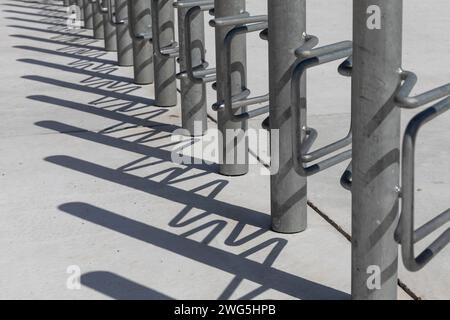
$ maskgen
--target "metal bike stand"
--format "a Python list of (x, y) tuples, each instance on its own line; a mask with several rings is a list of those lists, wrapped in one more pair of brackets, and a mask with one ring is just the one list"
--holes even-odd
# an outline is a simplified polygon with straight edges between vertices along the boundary
[(214, 8), (213, 1), (181, 0), (173, 4), (178, 11), (179, 67), (180, 65), (180, 71), (177, 77), (180, 81), (181, 101), (182, 128), (188, 131), (190, 136), (201, 136), (207, 131), (207, 106), (206, 83), (203, 78), (198, 80), (193, 76), (193, 72), (205, 71), (208, 65), (205, 58), (205, 41), (204, 18), (204, 11)]
[(128, 11), (127, 0), (115, 0), (114, 4), (113, 6), (112, 0), (107, 0), (108, 10), (108, 19), (111, 24), (115, 25), (116, 33), (117, 46), (118, 66), (133, 66), (133, 49), (132, 40), (129, 32), (128, 17)]
[[(271, 131), (277, 130), (279, 135), (276, 142), (272, 136), (271, 155), (271, 167), (277, 170), (270, 176), (271, 194), (271, 209), (272, 229), (277, 232), (286, 233), (300, 232), (306, 229), (307, 223), (306, 177), (302, 177), (295, 172), (292, 156), (292, 134), (293, 130), (290, 112), (291, 102), (291, 75), (297, 59), (292, 49), (300, 47), (304, 42), (303, 34), (306, 30), (306, 0), (284, 0), (282, 1), (268, 1), (268, 20), (269, 58), (269, 72), (270, 112), (269, 125)], [(305, 100), (306, 92), (306, 79), (302, 79), (302, 96)]]
[(133, 45), (134, 75), (134, 83), (144, 85), (149, 84), (154, 82), (153, 51), (151, 28), (152, 21), (150, 9), (150, 4), (149, 0), (128, 0), (128, 17), (129, 30)]
[[(402, 0), (391, 1), (377, 0), (354, 0), (353, 5), (353, 42), (352, 107), (353, 139), (352, 210), (352, 299), (372, 300), (377, 299), (397, 299), (397, 271), (398, 247), (394, 239), (399, 204), (400, 134), (400, 111), (396, 106), (393, 98), (401, 81), (398, 71), (401, 67), (402, 45)], [(373, 5), (380, 8), (381, 29), (370, 29), (367, 25), (370, 9)], [(373, 274), (372, 270), (380, 270), (381, 287), (369, 286), (368, 282)]]
[(410, 271), (415, 272), (420, 270), (428, 264), (450, 241), (450, 228), (448, 228), (416, 257), (414, 247), (416, 243), (422, 240), (436, 230), (440, 228), (450, 221), (450, 208), (446, 210), (416, 230), (414, 224), (415, 217), (414, 206), (414, 200), (415, 186), (414, 181), (416, 138), (421, 127), (442, 114), (450, 110), (450, 83), (415, 96), (409, 96), (418, 80), (417, 76), (413, 72), (400, 70), (399, 73), (403, 82), (395, 98), (395, 102), (399, 108), (410, 109), (414, 109), (436, 101), (438, 102), (419, 113), (410, 121), (405, 131), (402, 147), (401, 184), (400, 194), (401, 204), (401, 210), (400, 219), (395, 234), (396, 241), (401, 245), (402, 256), (405, 267)]
[[(228, 176), (237, 176), (247, 174), (249, 169), (248, 158), (248, 140), (246, 136), (246, 132), (248, 127), (248, 121), (232, 121), (230, 114), (227, 112), (218, 112), (217, 123), (220, 135), (219, 140), (219, 173)], [(231, 92), (231, 96), (245, 97), (246, 69), (247, 64), (246, 57), (246, 34), (240, 34), (234, 39), (230, 54), (230, 60), (233, 67), (230, 86)], [(217, 92), (217, 100), (219, 104), (226, 99), (225, 95), (226, 83), (228, 76), (224, 71), (224, 47), (225, 39), (229, 31), (234, 27), (233, 25), (221, 26), (216, 23), (215, 30), (216, 56), (217, 80), (216, 88)], [(231, 17), (242, 17), (241, 14), (245, 13), (245, 0), (215, 0), (214, 5), (215, 21), (222, 18)], [(247, 111), (246, 106), (234, 111), (238, 113), (243, 113)]]
[(89, 29), (93, 29), (93, 14), (92, 7), (89, 0), (82, 0), (83, 4), (84, 20), (84, 28)]
[[(110, 15), (109, 10), (112, 10), (108, 4), (109, 0), (97, 0), (97, 8), (103, 16), (104, 42), (106, 52), (107, 51), (117, 51), (117, 39), (116, 28), (115, 24), (111, 23), (109, 17)], [(105, 7), (105, 1), (107, 4)]]
[(92, 8), (93, 16), (93, 35), (95, 39), (104, 39), (104, 37), (103, 16), (98, 7), (97, 0), (89, 0), (90, 4)]
[[(327, 63), (346, 59), (338, 68), (339, 73), (345, 76), (351, 75), (352, 41), (344, 41), (316, 48), (319, 38), (305, 34), (306, 3), (297, 1), (286, 1), (282, 3), (270, 3), (269, 8), (269, 26), (268, 30), (269, 44), (269, 70), (271, 82), (271, 104), (270, 116), (268, 120), (271, 130), (278, 130), (278, 141), (273, 141), (277, 146), (272, 147), (272, 166), (278, 169), (271, 178), (272, 224), (273, 230), (284, 233), (293, 233), (305, 230), (307, 226), (307, 178), (352, 157), (352, 150), (345, 150), (352, 142), (352, 130), (342, 139), (310, 152), (318, 135), (316, 130), (307, 126), (306, 73), (308, 69)], [(289, 87), (285, 88), (279, 84), (284, 82), (286, 72), (291, 75)], [(296, 50), (291, 50), (299, 44)]]
[(173, 0), (151, 0), (152, 28), (149, 34), (153, 33), (154, 59), (154, 75), (155, 97), (155, 105), (163, 107), (167, 107), (176, 106), (177, 102), (176, 72), (175, 59), (178, 55), (177, 43), (174, 41), (175, 33)]

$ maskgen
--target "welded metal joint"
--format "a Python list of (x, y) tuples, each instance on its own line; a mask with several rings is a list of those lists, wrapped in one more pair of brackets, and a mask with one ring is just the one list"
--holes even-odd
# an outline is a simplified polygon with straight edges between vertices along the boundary
[[(294, 129), (292, 132), (293, 156), (294, 167), (297, 173), (302, 176), (310, 176), (320, 172), (352, 157), (352, 150), (347, 150), (308, 166), (308, 163), (322, 159), (352, 144), (352, 132), (351, 125), (347, 135), (343, 138), (335, 142), (314, 151), (310, 151), (318, 135), (316, 130), (312, 128), (300, 126), (300, 109), (302, 104), (300, 87), (301, 79), (305, 76), (307, 69), (323, 64), (346, 58), (346, 60), (339, 66), (338, 70), (346, 70), (340, 73), (351, 77), (351, 65), (352, 45), (352, 41), (345, 41), (317, 48), (314, 47), (319, 43), (317, 37), (309, 35), (304, 35), (305, 41), (303, 45), (294, 52), (299, 60), (292, 73), (291, 92), (291, 99), (292, 125)], [(304, 141), (301, 141), (304, 135)]]

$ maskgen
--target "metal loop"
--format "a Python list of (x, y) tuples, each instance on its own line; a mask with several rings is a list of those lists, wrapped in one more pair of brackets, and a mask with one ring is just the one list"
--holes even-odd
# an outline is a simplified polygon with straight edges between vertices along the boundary
[(444, 98), (450, 94), (450, 83), (445, 85), (426, 92), (415, 96), (409, 96), (416, 84), (418, 80), (416, 74), (412, 72), (400, 70), (400, 77), (403, 82), (399, 89), (394, 101), (400, 106), (398, 107), (411, 109), (419, 107), (431, 102)]
[[(301, 100), (300, 82), (306, 71), (312, 67), (351, 56), (352, 52), (352, 42), (346, 41), (314, 49), (315, 44), (319, 42), (315, 36), (305, 36), (305, 46), (296, 50), (296, 55), (300, 58), (304, 58), (295, 67), (292, 75), (291, 92), (292, 97), (291, 100), (292, 124), (294, 128), (292, 135), (294, 166), (297, 173), (303, 176), (309, 176), (324, 170), (336, 164), (351, 158), (351, 150), (348, 150), (320, 162), (307, 167), (305, 164), (318, 160), (346, 147), (352, 144), (352, 130), (351, 126), (346, 137), (331, 144), (309, 153), (310, 146), (308, 140), (302, 141), (302, 135), (307, 135), (304, 128), (299, 128), (300, 108), (307, 108)], [(308, 144), (308, 148), (304, 147), (305, 143)]]
[(251, 111), (245, 111), (237, 115), (235, 109), (237, 109), (251, 105), (265, 102), (269, 100), (269, 95), (260, 96), (247, 99), (240, 100), (234, 103), (232, 99), (231, 86), (231, 45), (234, 38), (239, 35), (266, 29), (268, 26), (266, 21), (268, 17), (264, 16), (256, 16), (254, 17), (247, 17), (243, 18), (229, 17), (221, 19), (220, 26), (226, 25), (230, 25), (231, 21), (236, 22), (247, 21), (251, 21), (251, 23), (240, 25), (230, 30), (225, 37), (224, 42), (225, 57), (224, 66), (224, 74), (226, 74), (226, 81), (224, 81), (224, 99), (223, 103), (217, 103), (213, 105), (213, 109), (220, 110), (224, 112), (228, 112), (230, 116), (230, 120), (234, 122), (241, 122), (269, 112), (269, 107), (265, 106)]
[(421, 127), (432, 120), (450, 109), (450, 97), (447, 98), (428, 108), (414, 117), (408, 124), (403, 142), (402, 171), (402, 206), (399, 223), (395, 235), (396, 239), (401, 245), (403, 260), (406, 268), (411, 271), (418, 271), (424, 267), (441, 250), (450, 242), (450, 227), (416, 257), (415, 255), (414, 244), (423, 239), (431, 233), (441, 227), (450, 220), (450, 209), (448, 209), (432, 220), (425, 224), (416, 231), (414, 229), (414, 220), (415, 216), (414, 209), (414, 199), (415, 185), (414, 181), (415, 159), (415, 148), (417, 136)]

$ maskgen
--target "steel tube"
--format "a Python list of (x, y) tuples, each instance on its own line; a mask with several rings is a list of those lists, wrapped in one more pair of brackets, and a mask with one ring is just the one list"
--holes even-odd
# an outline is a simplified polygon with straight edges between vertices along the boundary
[[(155, 105), (163, 107), (169, 107), (177, 105), (176, 73), (175, 58), (160, 54), (155, 44), (153, 60), (154, 66)], [(154, 32), (153, 43), (158, 42), (162, 49), (174, 45), (174, 27), (174, 13), (173, 0), (150, 0), (154, 1), (152, 13), (152, 29)]]
[(99, 9), (97, 2), (99, 0), (90, 0), (93, 14), (93, 34), (95, 39), (104, 39), (104, 31), (103, 20), (103, 16), (100, 10)]
[(127, 0), (115, 0), (115, 5), (114, 12), (116, 27), (117, 46), (118, 64), (120, 66), (133, 66), (133, 48), (132, 39), (129, 32), (128, 11)]
[(93, 29), (93, 18), (92, 5), (91, 5), (89, 0), (83, 0), (84, 18), (84, 28), (89, 29)]
[[(219, 139), (219, 173), (228, 176), (237, 176), (247, 174), (249, 169), (248, 160), (248, 140), (245, 134), (248, 127), (248, 121), (236, 122), (232, 120), (232, 116), (229, 112), (219, 111), (217, 119), (218, 123), (218, 129), (221, 134), (221, 139)], [(230, 60), (233, 67), (231, 75), (231, 81), (228, 85), (230, 86), (232, 96), (236, 96), (241, 95), (246, 83), (246, 70), (247, 66), (246, 55), (246, 34), (237, 35), (234, 40), (230, 50)], [(217, 86), (217, 102), (225, 101), (225, 96), (226, 82), (229, 77), (225, 72), (224, 67), (225, 60), (224, 47), (225, 38), (228, 33), (234, 26), (215, 26)], [(245, 0), (215, 0), (214, 5), (215, 18), (221, 18), (239, 15), (246, 11)], [(236, 109), (236, 113), (246, 113), (247, 107)]]
[[(402, 0), (391, 1), (379, 0), (353, 0), (353, 37), (352, 112), (353, 133), (352, 192), (352, 298), (367, 300), (385, 299), (390, 300), (397, 299), (398, 246), (394, 239), (399, 207), (400, 109), (396, 106), (394, 98), (401, 83), (400, 73), (402, 52)], [(379, 20), (379, 27), (367, 26), (373, 10), (379, 9), (379, 16), (373, 17)]]
[(130, 29), (133, 45), (134, 73), (134, 83), (142, 85), (153, 83), (154, 79), (153, 54), (153, 45), (150, 39), (144, 39), (137, 36), (141, 34), (151, 34), (151, 30), (152, 20), (149, 0), (128, 0), (129, 13), (129, 19)]
[(102, 13), (103, 17), (104, 40), (105, 50), (108, 51), (117, 51), (117, 41), (116, 26), (110, 21), (109, 16), (109, 10), (113, 10), (105, 3), (110, 0), (97, 0), (98, 6), (98, 10)]
[[(204, 18), (204, 13), (200, 8), (196, 11), (195, 15), (187, 16), (187, 14), (191, 8), (182, 6), (178, 8), (178, 23), (179, 57), (180, 73), (187, 72), (188, 63), (192, 69), (202, 69), (205, 62), (205, 41)], [(207, 129), (207, 108), (206, 85), (204, 82), (198, 83), (193, 82), (189, 77), (183, 77), (180, 79), (181, 99), (182, 127), (185, 129), (193, 136), (203, 135)], [(194, 3), (199, 1), (193, 0), (184, 0), (179, 2), (185, 4)], [(186, 30), (190, 32), (186, 37)], [(190, 59), (189, 63), (186, 59)]]
[[(298, 174), (295, 170), (292, 158), (293, 151), (292, 146), (292, 133), (293, 129), (290, 112), (291, 100), (291, 75), (297, 60), (295, 49), (303, 45), (305, 39), (301, 36), (306, 32), (306, 0), (284, 0), (282, 1), (268, 1), (269, 59), (270, 119), (270, 130), (278, 130), (278, 139), (272, 138), (272, 143), (279, 146), (271, 148), (271, 164), (274, 168), (278, 168), (277, 172), (271, 176), (271, 206), (272, 228), (275, 232), (288, 233), (294, 233), (304, 231), (307, 226), (307, 178)], [(300, 110), (301, 128), (306, 127), (306, 79), (303, 75), (300, 85)], [(303, 133), (301, 140), (305, 138)]]

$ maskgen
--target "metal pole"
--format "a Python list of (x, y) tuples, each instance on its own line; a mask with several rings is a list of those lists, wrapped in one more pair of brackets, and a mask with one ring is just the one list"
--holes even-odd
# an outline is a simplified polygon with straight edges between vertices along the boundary
[(76, 3), (76, 4), (78, 7), (80, 11), (80, 15), (79, 19), (83, 21), (84, 21), (84, 1), (82, 0), (77, 0)]
[[(155, 47), (154, 62), (154, 75), (155, 97), (155, 105), (162, 107), (168, 107), (175, 106), (177, 102), (176, 71), (175, 58), (158, 53)], [(157, 4), (155, 13), (152, 9), (152, 20), (153, 40), (155, 43), (155, 38), (159, 36), (159, 42), (160, 48), (168, 47), (174, 44), (174, 13), (173, 0), (157, 0)], [(159, 33), (155, 31), (159, 29)]]
[[(246, 136), (248, 125), (248, 121), (238, 122), (231, 121), (231, 115), (226, 112), (218, 112), (217, 122), (218, 129), (222, 137), (219, 140), (219, 173), (228, 176), (237, 176), (247, 174), (249, 169), (248, 160), (248, 140)], [(235, 37), (230, 52), (230, 60), (233, 67), (230, 84), (231, 88), (232, 96), (241, 94), (246, 83), (246, 35), (242, 34)], [(234, 26), (221, 27), (215, 26), (217, 82), (217, 102), (225, 101), (225, 90), (224, 85), (227, 80), (227, 76), (224, 71), (224, 41), (227, 34)], [(214, 5), (215, 18), (219, 18), (239, 15), (245, 12), (245, 0), (215, 0)], [(248, 108), (244, 107), (236, 110), (237, 113), (245, 112)]]
[(83, 0), (84, 18), (84, 28), (89, 29), (93, 29), (93, 16), (92, 7), (89, 0)]
[[(296, 62), (295, 49), (300, 47), (304, 42), (303, 34), (306, 30), (306, 0), (292, 0), (274, 1), (268, 0), (269, 61), (270, 119), (270, 131), (278, 130), (278, 139), (271, 142), (278, 147), (272, 147), (271, 158), (272, 166), (279, 170), (271, 176), (271, 206), (272, 230), (283, 233), (294, 233), (304, 231), (307, 226), (307, 178), (296, 173), (292, 156), (292, 133), (293, 129), (290, 110), (291, 102), (291, 75)], [(305, 76), (301, 80), (300, 89), (300, 121), (298, 125), (302, 128), (306, 127), (306, 81)]]
[(115, 0), (115, 21), (118, 23), (116, 27), (117, 46), (118, 62), (118, 66), (133, 66), (133, 51), (132, 40), (129, 31), (128, 11), (127, 4), (127, 0)]
[(104, 39), (103, 16), (99, 9), (97, 3), (98, 0), (91, 1), (91, 5), (93, 14), (93, 30), (94, 38), (97, 39)]
[(134, 83), (143, 85), (153, 83), (154, 79), (153, 60), (153, 43), (147, 39), (137, 39), (136, 35), (147, 33), (150, 28), (151, 30), (152, 19), (151, 21), (150, 0), (128, 0), (129, 12), (129, 23), (134, 25), (129, 28), (137, 34), (132, 38), (133, 46), (134, 72)]
[(402, 50), (402, 0), (391, 1), (379, 0), (353, 0), (354, 22), (353, 29), (354, 34), (352, 92), (353, 154), (352, 201), (352, 299), (397, 299), (397, 271), (398, 247), (394, 239), (394, 233), (397, 223), (399, 200), (400, 116), (400, 109), (394, 104), (394, 98), (401, 81), (400, 73)]
[(105, 44), (105, 50), (108, 51), (117, 51), (117, 40), (116, 27), (109, 19), (108, 12), (108, 8), (105, 4), (106, 0), (100, 1), (102, 0), (97, 0), (99, 5), (98, 6), (102, 9), (101, 11), (103, 15), (104, 40)]
[[(200, 10), (197, 11), (198, 13), (190, 19), (186, 19), (186, 14), (192, 7), (178, 7), (178, 28), (179, 50), (180, 54), (179, 58), (180, 74), (187, 71), (186, 51), (190, 49), (191, 55), (191, 64), (193, 69), (198, 69), (203, 67), (205, 52), (204, 12)], [(183, 76), (180, 81), (181, 85), (181, 96), (182, 128), (188, 130), (191, 136), (203, 135), (207, 129), (207, 107), (206, 86), (205, 82), (195, 83), (187, 76)], [(186, 22), (190, 24), (190, 44), (185, 43), (187, 40), (185, 36), (186, 30)], [(185, 0), (179, 2), (183, 3), (196, 2), (196, 0)]]

